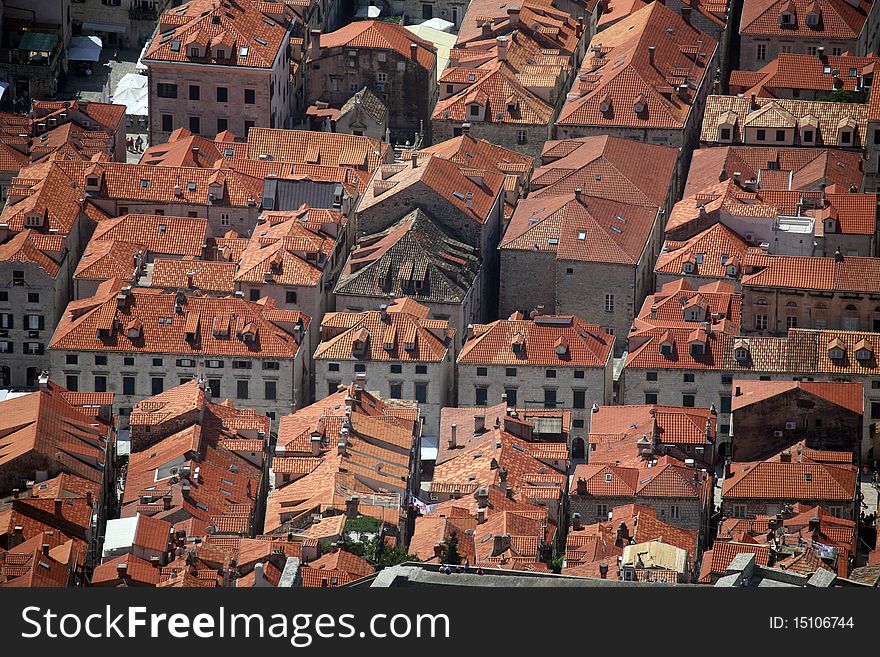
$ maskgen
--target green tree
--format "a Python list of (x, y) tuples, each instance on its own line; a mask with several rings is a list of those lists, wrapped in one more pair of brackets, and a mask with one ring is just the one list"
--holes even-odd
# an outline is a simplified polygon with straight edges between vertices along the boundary
[(564, 555), (558, 555), (552, 559), (550, 563), (550, 567), (553, 572), (557, 574), (561, 573), (564, 560)]
[(841, 89), (836, 89), (818, 97), (817, 100), (825, 102), (850, 103), (854, 102), (853, 94), (851, 92)]
[(457, 532), (453, 531), (447, 543), (444, 554), (443, 562), (452, 565), (459, 565), (462, 563), (462, 559), (458, 549), (459, 542), (458, 539)]

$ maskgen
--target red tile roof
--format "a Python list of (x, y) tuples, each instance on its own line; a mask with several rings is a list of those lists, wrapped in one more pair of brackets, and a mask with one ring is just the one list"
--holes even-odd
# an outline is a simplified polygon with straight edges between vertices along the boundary
[(728, 501), (747, 499), (790, 500), (804, 502), (826, 501), (851, 502), (856, 494), (858, 485), (856, 468), (852, 464), (834, 465), (819, 463), (808, 459), (804, 454), (793, 455), (791, 462), (772, 460), (748, 463), (731, 463), (731, 474), (724, 479), (722, 490), (723, 500)]
[(158, 258), (153, 263), (152, 275), (149, 280), (150, 287), (159, 288), (170, 290), (193, 288), (206, 291), (217, 292), (233, 293), (235, 289), (234, 277), (237, 266), (235, 262), (227, 262), (192, 260), (182, 260), (166, 258)]
[(418, 45), (416, 59), (421, 66), (430, 71), (434, 70), (436, 58), (436, 48), (429, 42), (419, 38), (399, 24), (373, 20), (353, 21), (334, 32), (320, 34), (320, 48), (365, 48), (383, 50), (392, 50), (407, 58), (411, 58), (411, 44)]
[(247, 157), (257, 161), (261, 155), (270, 155), (274, 161), (292, 163), (329, 166), (336, 167), (341, 166), (359, 168), (372, 171), (391, 156), (390, 145), (379, 140), (349, 134), (292, 130), (285, 130), (256, 127), (250, 130), (247, 137)]
[[(671, 182), (675, 174), (678, 151), (674, 148), (610, 136), (597, 136), (546, 142), (541, 155), (541, 164), (533, 173), (530, 184), (530, 198), (573, 194), (579, 187), (585, 196), (607, 199), (631, 205), (665, 207), (670, 193)], [(653, 166), (647, 170), (642, 164), (648, 160)]]
[(680, 461), (664, 456), (656, 460), (654, 465), (643, 464), (639, 467), (627, 467), (603, 464), (579, 464), (574, 469), (570, 494), (575, 495), (581, 479), (585, 481), (587, 493), (594, 496), (618, 496), (638, 498), (701, 498), (699, 481), (695, 476), (696, 470), (687, 467)]
[(730, 81), (731, 93), (741, 93), (748, 98), (753, 93), (766, 97), (775, 97), (778, 90), (786, 90), (778, 96), (786, 97), (790, 95), (786, 91), (796, 89), (801, 90), (832, 91), (839, 89), (853, 91), (860, 87), (860, 81), (863, 70), (867, 68), (866, 73), (873, 73), (873, 67), (880, 63), (880, 58), (875, 56), (859, 57), (848, 55), (839, 56), (827, 55), (821, 59), (813, 55), (786, 53), (780, 53), (778, 57), (757, 71), (732, 71)]
[(860, 415), (863, 411), (863, 392), (861, 383), (845, 382), (776, 381), (760, 381), (736, 379), (733, 384), (734, 388), (739, 394), (733, 397), (732, 404), (732, 410), (737, 410), (787, 393), (793, 390), (798, 390), (831, 402)]
[[(96, 566), (92, 575), (91, 586), (127, 586), (131, 585), (154, 586), (158, 584), (160, 576), (159, 570), (147, 561), (131, 554), (126, 554)], [(119, 565), (125, 565), (124, 571), (119, 569)]]
[[(290, 33), (287, 23), (292, 19), (292, 13), (281, 4), (263, 3), (270, 11), (263, 10), (258, 3), (247, 0), (243, 2), (210, 2), (206, 0), (195, 0), (169, 10), (160, 16), (158, 30), (143, 58), (148, 67), (151, 62), (173, 62), (269, 69), (273, 67), (279, 51), (287, 47)], [(192, 56), (191, 47), (200, 47), (200, 56)], [(278, 16), (283, 16), (284, 23), (277, 23)], [(218, 50), (223, 51), (224, 57), (219, 57)]]
[(720, 281), (709, 283), (695, 289), (686, 278), (681, 278), (663, 285), (658, 292), (647, 297), (633, 323), (636, 330), (665, 327), (688, 328), (692, 330), (704, 328), (707, 322), (712, 331), (733, 332), (739, 331), (741, 324), (741, 295), (735, 292), (733, 286), (728, 283)]
[(52, 278), (56, 277), (60, 268), (60, 264), (57, 259), (56, 252), (47, 253), (45, 249), (40, 247), (37, 234), (28, 229), (17, 234), (0, 246), (0, 261), (7, 262), (28, 262), (33, 263), (41, 268)]
[[(235, 297), (217, 298), (192, 296), (183, 298), (180, 312), (175, 312), (178, 295), (153, 289), (136, 288), (126, 291), (118, 285), (71, 306), (59, 323), (50, 345), (53, 349), (74, 350), (144, 352), (184, 354), (236, 355), (258, 357), (295, 358), (304, 335), (297, 335), (271, 320), (272, 306), (251, 302)], [(301, 318), (306, 328), (309, 317), (295, 312), (292, 317), (284, 319), (284, 324), (295, 323)], [(253, 325), (254, 340), (246, 342), (242, 336), (249, 324)], [(187, 330), (195, 332), (195, 339), (186, 340)], [(139, 322), (140, 329), (129, 329), (130, 322)], [(106, 331), (101, 338), (98, 331)]]
[[(570, 367), (604, 367), (612, 354), (614, 337), (577, 317), (567, 316), (541, 316), (528, 320), (515, 316), (506, 320), (497, 320), (489, 324), (474, 326), (474, 336), (463, 346), (458, 359), (458, 364), (513, 364)], [(557, 349), (557, 342), (563, 337), (567, 343), (566, 350)], [(514, 348), (514, 342), (523, 344), (522, 348)]]
[[(740, 25), (740, 35), (767, 36), (791, 39), (858, 39), (863, 29), (871, 8), (871, 2), (867, 0), (858, 1), (856, 6), (845, 0), (745, 0)], [(810, 12), (819, 14), (818, 25), (811, 25), (806, 21)], [(781, 24), (780, 15), (786, 12), (793, 14), (792, 23)]]
[(704, 552), (702, 559), (702, 564), (699, 579), (699, 583), (712, 583), (714, 576), (720, 576), (724, 574), (727, 568), (738, 554), (756, 554), (756, 565), (768, 567), (770, 561), (771, 551), (769, 547), (747, 543), (717, 541), (713, 544), (713, 548)]
[[(696, 91), (703, 84), (709, 84), (708, 76), (715, 73), (707, 66), (714, 56), (717, 44), (714, 39), (704, 34), (659, 2), (655, 2), (637, 11), (594, 37), (588, 54), (557, 121), (558, 126), (579, 125), (668, 129), (684, 129)], [(650, 63), (648, 46), (654, 46), (654, 63)], [(680, 85), (687, 85), (686, 90), (679, 94)]]
[[(747, 251), (754, 246), (722, 223), (717, 223), (687, 240), (678, 240), (666, 239), (655, 266), (655, 272), (673, 275), (694, 276), (730, 280), (729, 271), (735, 272), (735, 276), (739, 276)], [(686, 271), (685, 266), (686, 262), (690, 271)], [(735, 269), (729, 270), (732, 265)]]

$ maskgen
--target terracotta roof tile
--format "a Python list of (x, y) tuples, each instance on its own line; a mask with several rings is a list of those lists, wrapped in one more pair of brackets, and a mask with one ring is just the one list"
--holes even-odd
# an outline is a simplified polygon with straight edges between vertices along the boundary
[[(845, 0), (746, 0), (743, 6), (740, 33), (744, 35), (771, 36), (793, 39), (858, 39), (862, 31), (871, 7), (871, 2), (862, 0), (855, 6)], [(780, 16), (785, 10), (795, 16), (791, 23), (782, 26)], [(809, 12), (816, 12), (820, 15), (818, 25), (807, 24), (807, 17)]]

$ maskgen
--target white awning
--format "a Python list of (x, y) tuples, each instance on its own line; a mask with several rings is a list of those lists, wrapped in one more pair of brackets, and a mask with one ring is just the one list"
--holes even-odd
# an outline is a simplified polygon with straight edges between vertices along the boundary
[(82, 29), (98, 32), (118, 33), (125, 34), (128, 30), (128, 25), (107, 22), (95, 21), (84, 21), (82, 24)]
[(100, 37), (96, 36), (75, 36), (71, 38), (70, 47), (68, 53), (68, 60), (75, 61), (82, 61), (95, 62), (99, 61), (102, 48), (102, 41)]
[(122, 76), (113, 93), (112, 103), (126, 105), (127, 109), (125, 114), (136, 116), (144, 116), (148, 115), (148, 100), (147, 77), (137, 73), (130, 73)]

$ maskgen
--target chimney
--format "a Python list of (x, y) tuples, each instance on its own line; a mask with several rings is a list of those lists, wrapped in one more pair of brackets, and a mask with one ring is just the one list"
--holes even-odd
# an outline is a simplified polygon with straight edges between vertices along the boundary
[(757, 106), (756, 99), (756, 93), (751, 93), (750, 98), (750, 108), (754, 110)]
[(572, 514), (572, 529), (575, 531), (580, 531), (583, 527), (581, 519), (581, 514), (576, 512)]
[(819, 60), (819, 61), (824, 62), (826, 61), (825, 53), (825, 49), (822, 45), (817, 48), (817, 56)]
[(489, 497), (488, 490), (484, 488), (479, 488), (476, 493), (476, 497), (478, 504), (478, 508), (482, 509), (488, 507), (489, 503)]
[(821, 523), (820, 517), (814, 516), (810, 518), (808, 525), (808, 530), (813, 533), (820, 531)]
[(345, 501), (345, 507), (346, 515), (348, 519), (354, 519), (358, 517), (359, 513), (359, 496), (353, 496)]
[(9, 544), (9, 549), (13, 548), (24, 542), (23, 531), (23, 527), (19, 525), (15, 525), (13, 529), (13, 534)]
[(49, 377), (48, 370), (43, 370), (39, 377), (38, 383), (40, 391), (47, 391), (48, 387)]
[(472, 210), (474, 209), (474, 196), (473, 192), (467, 192), (466, 197), (466, 205), (467, 209)]
[(345, 427), (340, 429), (339, 435), (339, 439), (337, 445), (337, 455), (345, 455), (347, 452), (347, 447), (349, 430)]
[(599, 564), (599, 568), (600, 578), (603, 579), (607, 579), (608, 571), (608, 564), (606, 563), (601, 563)]
[(507, 57), (507, 46), (508, 36), (499, 36), (496, 38), (497, 52), (497, 59), (500, 61), (506, 61)]
[(91, 490), (86, 491), (86, 502), (89, 508), (93, 508), (94, 505), (93, 494)]
[(489, 21), (484, 21), (481, 25), (481, 32), (482, 36), (487, 37), (491, 34), (491, 25)]
[(414, 150), (414, 151), (411, 152), (411, 166), (413, 169), (417, 168), (418, 164), (418, 152)]
[(615, 544), (619, 547), (624, 547), (630, 543), (630, 537), (628, 528), (625, 522), (621, 522), (618, 527), (617, 531), (617, 535)]
[(54, 499), (54, 514), (56, 518), (62, 518), (63, 500), (59, 499)]
[(844, 258), (841, 252), (839, 246), (834, 253), (834, 258), (837, 263), (841, 263), (844, 262)]
[(576, 485), (576, 494), (581, 495), (587, 495), (587, 483), (586, 479), (581, 477), (577, 480)]
[(742, 395), (741, 387), (740, 386), (736, 386), (735, 390), (735, 394), (734, 396), (738, 397)]
[(468, 135), (470, 130), (471, 126), (470, 122), (466, 122), (461, 125), (462, 136), (463, 135)]
[(780, 463), (792, 463), (792, 453), (788, 450), (784, 450), (780, 455)]
[(575, 200), (576, 200), (580, 202), (582, 199), (582, 188), (578, 187), (577, 187), (574, 192)]
[(691, 7), (682, 6), (681, 9), (681, 16), (685, 23), (690, 24), (691, 20)]
[(48, 557), (49, 555), (50, 545), (47, 543), (43, 543), (42, 546), (42, 553), (43, 555)]
[(728, 479), (731, 475), (732, 473), (731, 464), (732, 466), (731, 459), (727, 458), (725, 462), (724, 477)]
[(485, 432), (485, 415), (474, 415), (474, 434), (479, 434)]
[(448, 441), (448, 446), (451, 450), (457, 447), (457, 424), (453, 423), (450, 428), (450, 433)]
[(652, 304), (650, 308), (650, 311), (651, 319), (656, 321), (658, 308), (657, 308), (656, 304)]
[(493, 547), (492, 556), (496, 556), (510, 549), (511, 542), (511, 538), (510, 534), (496, 534), (493, 538)]
[(476, 512), (476, 520), (478, 524), (484, 523), (486, 519), (486, 507), (479, 507)]
[(507, 12), (508, 17), (511, 27), (515, 28), (518, 26), (519, 22), (521, 8), (518, 6), (513, 7), (508, 7)]
[(190, 289), (195, 287), (194, 280), (195, 272), (191, 271), (186, 272), (187, 281), (187, 285)]
[(117, 575), (120, 580), (125, 580), (128, 576), (127, 569), (128, 563), (119, 563), (116, 568), (117, 571)]
[(654, 66), (655, 62), (655, 53), (656, 47), (654, 46), (649, 46), (648, 48), (649, 62), (651, 66)]
[(320, 43), (321, 31), (317, 29), (311, 29), (310, 32), (310, 48), (311, 58), (314, 59), (320, 55), (321, 49)]
[(410, 53), (411, 59), (416, 60), (417, 60), (418, 48), (418, 44), (414, 43), (410, 43)]

